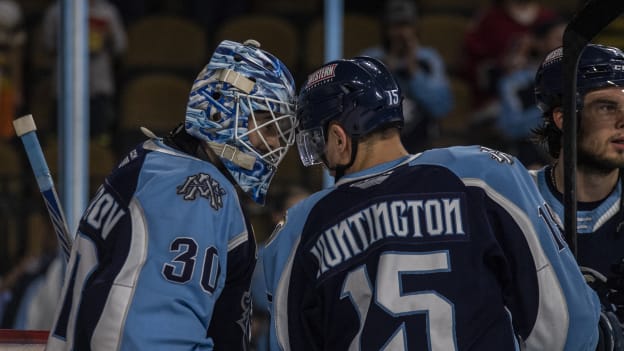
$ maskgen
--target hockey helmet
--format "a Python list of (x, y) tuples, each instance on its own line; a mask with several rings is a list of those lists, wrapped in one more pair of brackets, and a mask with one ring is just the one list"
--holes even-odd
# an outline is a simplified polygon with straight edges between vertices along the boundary
[(403, 127), (402, 100), (401, 91), (395, 79), (383, 63), (376, 59), (368, 57), (356, 57), (352, 59), (337, 60), (325, 64), (309, 75), (299, 94), (297, 102), (297, 116), (300, 122), (297, 143), (301, 160), (305, 166), (321, 163), (324, 157), (327, 128), (332, 121), (338, 122), (352, 138), (358, 139), (384, 127), (393, 125), (399, 128)]
[[(588, 44), (584, 49), (579, 60), (577, 71), (577, 87), (576, 102), (577, 110), (582, 109), (584, 96), (590, 91), (611, 86), (624, 86), (624, 53), (619, 48), (595, 44)], [(550, 52), (538, 68), (535, 80), (535, 97), (539, 108), (544, 112), (548, 112), (562, 104), (563, 87), (563, 51), (561, 47)]]

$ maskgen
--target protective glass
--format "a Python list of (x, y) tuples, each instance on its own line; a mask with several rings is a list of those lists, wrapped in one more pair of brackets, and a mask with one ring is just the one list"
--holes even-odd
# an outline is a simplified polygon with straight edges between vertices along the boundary
[[(294, 111), (294, 104), (284, 102), (270, 98), (253, 96), (239, 93), (236, 111), (236, 127), (235, 138), (247, 149), (271, 165), (277, 167), (286, 154), (290, 146), (294, 144), (297, 121)], [(248, 117), (246, 123), (240, 123), (244, 117)], [(244, 103), (244, 110), (249, 111), (248, 116), (242, 111)]]
[(300, 157), (303, 164), (306, 167), (321, 163), (323, 162), (323, 157), (325, 150), (325, 139), (322, 126), (310, 129), (301, 131), (297, 134), (297, 145)]

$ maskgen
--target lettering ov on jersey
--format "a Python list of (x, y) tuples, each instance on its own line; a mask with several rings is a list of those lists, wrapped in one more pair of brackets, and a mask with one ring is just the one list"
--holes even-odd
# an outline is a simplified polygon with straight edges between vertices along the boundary
[(92, 203), (85, 213), (85, 219), (88, 224), (100, 232), (100, 236), (104, 239), (106, 239), (112, 229), (126, 212), (110, 193), (106, 192), (104, 187), (101, 187)]

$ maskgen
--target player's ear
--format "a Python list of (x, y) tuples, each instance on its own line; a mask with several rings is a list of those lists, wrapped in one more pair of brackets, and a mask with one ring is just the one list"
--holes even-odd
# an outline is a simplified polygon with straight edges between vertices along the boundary
[(348, 142), (348, 136), (344, 130), (340, 125), (336, 123), (332, 123), (329, 127), (329, 134), (331, 138), (340, 151), (343, 151), (346, 146), (349, 145)]
[(553, 109), (552, 115), (553, 121), (555, 125), (559, 130), (563, 130), (563, 118), (564, 118), (563, 114), (563, 110), (561, 107), (557, 107)]

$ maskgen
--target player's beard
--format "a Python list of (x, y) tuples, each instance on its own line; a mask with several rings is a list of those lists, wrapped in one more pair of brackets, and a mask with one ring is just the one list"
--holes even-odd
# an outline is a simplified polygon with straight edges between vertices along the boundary
[(620, 157), (614, 157), (602, 156), (599, 151), (592, 150), (591, 148), (586, 146), (583, 141), (586, 137), (583, 132), (583, 128), (581, 127), (578, 132), (578, 137), (577, 142), (579, 146), (577, 150), (577, 166), (579, 170), (590, 173), (601, 174), (608, 174), (616, 169), (624, 167), (624, 156)]

